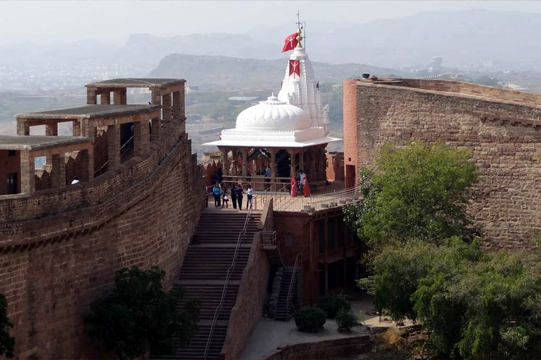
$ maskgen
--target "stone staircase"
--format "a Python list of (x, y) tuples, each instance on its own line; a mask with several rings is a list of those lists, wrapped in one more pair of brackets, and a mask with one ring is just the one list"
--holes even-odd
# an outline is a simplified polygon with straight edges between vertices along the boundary
[[(201, 308), (199, 328), (188, 347), (175, 346), (173, 353), (165, 356), (152, 356), (152, 359), (184, 359), (188, 360), (203, 359), (208, 338), (215, 312), (220, 302), (228, 268), (230, 267), (234, 256), (236, 244), (245, 222), (247, 213), (227, 210), (217, 212), (206, 210), (201, 215), (193, 241), (188, 248), (180, 274), (175, 286), (182, 286), (186, 292), (183, 300), (178, 306), (179, 312), (182, 308), (185, 301), (196, 298), (201, 300)], [(213, 332), (212, 340), (206, 359), (218, 359), (226, 336), (230, 313), (235, 304), (243, 271), (247, 263), (253, 238), (258, 229), (260, 214), (253, 213), (247, 228), (246, 235), (243, 239), (238, 253), (235, 267), (229, 283), (222, 308)]]
[(297, 291), (298, 280), (297, 282), (298, 275), (293, 281), (293, 285), (290, 302), (288, 307), (288, 296), (291, 283), (294, 273), (294, 268), (290, 267), (285, 267), (278, 270), (275, 277), (275, 284), (273, 284), (273, 293), (271, 296), (271, 305), (270, 314), (275, 320), (286, 321), (290, 320), (295, 310), (295, 305), (297, 302), (297, 296), (298, 290)]

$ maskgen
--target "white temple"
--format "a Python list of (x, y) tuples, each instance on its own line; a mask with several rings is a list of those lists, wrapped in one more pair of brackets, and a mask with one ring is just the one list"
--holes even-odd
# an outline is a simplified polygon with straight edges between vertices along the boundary
[[(328, 106), (322, 107), (319, 90), (319, 83), (315, 78), (310, 60), (302, 45), (301, 30), (298, 31), (298, 44), (290, 56), (280, 92), (277, 97), (273, 95), (266, 100), (241, 112), (237, 118), (236, 128), (223, 130), (219, 141), (203, 144), (218, 146), (223, 155), (224, 175), (241, 175), (245, 177), (260, 172), (261, 167), (267, 165), (271, 167), (271, 177), (292, 177), (298, 169), (305, 171), (310, 181), (325, 181), (325, 148), (328, 143), (341, 140), (328, 136)], [(240, 171), (237, 163), (241, 164)]]

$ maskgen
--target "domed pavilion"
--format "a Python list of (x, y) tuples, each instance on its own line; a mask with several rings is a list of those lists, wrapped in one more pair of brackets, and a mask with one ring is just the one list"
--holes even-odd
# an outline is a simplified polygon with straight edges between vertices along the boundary
[[(319, 91), (319, 82), (315, 79), (311, 63), (301, 43), (300, 31), (298, 45), (291, 54), (279, 94), (270, 96), (267, 100), (244, 110), (238, 115), (235, 128), (223, 130), (219, 141), (204, 144), (217, 146), (221, 152), (224, 178), (237, 181), (257, 183), (263, 181), (277, 183), (287, 182), (301, 170), (306, 173), (310, 184), (315, 186), (326, 181), (326, 159), (325, 150), (328, 143), (341, 140), (328, 136), (328, 109), (322, 108)], [(266, 166), (270, 166), (270, 179), (264, 175)]]

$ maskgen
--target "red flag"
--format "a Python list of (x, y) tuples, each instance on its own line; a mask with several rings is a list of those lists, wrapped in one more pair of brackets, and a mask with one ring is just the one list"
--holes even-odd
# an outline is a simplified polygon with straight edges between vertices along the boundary
[(284, 52), (292, 50), (296, 47), (298, 42), (297, 39), (298, 34), (296, 33), (292, 33), (294, 34), (289, 35), (285, 40), (284, 46), (282, 50), (282, 52)]
[(289, 60), (289, 76), (292, 76), (290, 75), (295, 74), (299, 76), (300, 78), (300, 60)]

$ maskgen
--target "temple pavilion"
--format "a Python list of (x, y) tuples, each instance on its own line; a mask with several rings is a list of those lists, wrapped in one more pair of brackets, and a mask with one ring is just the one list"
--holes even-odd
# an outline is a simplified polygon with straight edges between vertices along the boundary
[(221, 152), (224, 178), (235, 179), (256, 183), (265, 177), (265, 168), (270, 167), (270, 178), (265, 181), (284, 182), (302, 170), (306, 173), (309, 181), (312, 186), (326, 182), (326, 158), (325, 151), (327, 144), (341, 139), (329, 137), (327, 128), (329, 123), (328, 106), (323, 108), (320, 100), (319, 83), (315, 77), (309, 57), (302, 45), (301, 30), (298, 31), (297, 44), (290, 56), (278, 96), (271, 95), (267, 100), (244, 110), (238, 115), (235, 128), (223, 130), (219, 140), (204, 145), (216, 145)]

